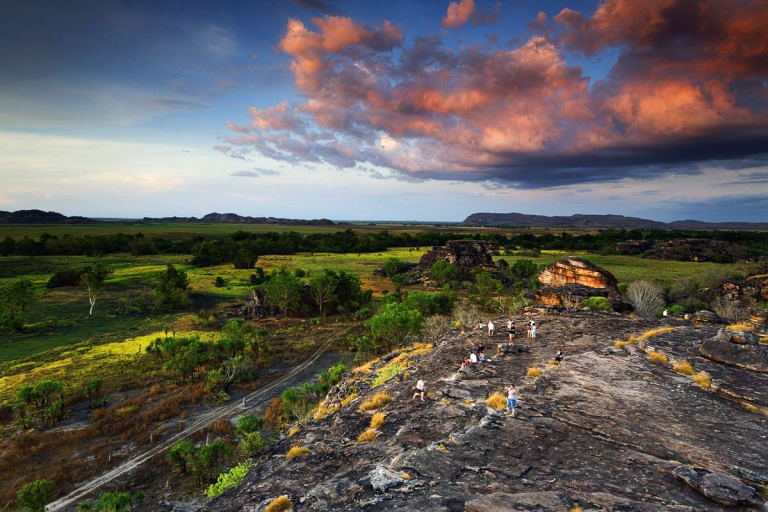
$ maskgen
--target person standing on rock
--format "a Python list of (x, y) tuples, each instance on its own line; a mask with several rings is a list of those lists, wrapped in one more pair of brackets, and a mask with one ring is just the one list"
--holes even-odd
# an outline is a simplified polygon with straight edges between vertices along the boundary
[(506, 410), (506, 414), (515, 417), (516, 410), (517, 391), (513, 383), (508, 388)]
[(508, 339), (509, 343), (512, 343), (514, 339), (515, 331), (515, 321), (510, 318), (507, 323)]
[(416, 384), (416, 387), (414, 391), (415, 391), (412, 399), (416, 399), (416, 397), (420, 395), (421, 401), (424, 401), (425, 388), (426, 386), (425, 381), (421, 379), (419, 379)]
[(562, 348), (559, 348), (557, 352), (554, 360), (561, 363), (564, 358), (564, 354), (562, 350)]
[(492, 320), (488, 322), (488, 336), (490, 337), (494, 336), (495, 332), (495, 326)]
[(535, 323), (535, 322), (532, 321), (531, 324), (531, 338), (536, 338), (536, 331), (537, 327)]
[(470, 354), (470, 363), (476, 363), (478, 362), (478, 358), (476, 354), (474, 352)]

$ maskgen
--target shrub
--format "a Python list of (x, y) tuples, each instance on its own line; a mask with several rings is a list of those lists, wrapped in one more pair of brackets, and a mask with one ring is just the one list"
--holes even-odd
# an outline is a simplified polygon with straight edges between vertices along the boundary
[(526, 373), (527, 376), (535, 379), (542, 375), (542, 371), (536, 367), (529, 367)]
[(246, 462), (233, 467), (229, 472), (220, 474), (217, 479), (217, 482), (209, 486), (206, 492), (206, 496), (209, 498), (214, 498), (219, 496), (225, 492), (228, 489), (235, 487), (241, 483), (244, 479), (252, 465), (251, 463)]
[(264, 450), (265, 444), (259, 432), (249, 432), (244, 435), (238, 444), (237, 449), (240, 455), (244, 457), (250, 457)]
[(266, 409), (265, 408), (264, 417), (265, 423), (269, 426), (273, 428), (277, 426), (281, 423), (282, 419), (283, 410), (282, 405), (282, 401), (281, 397), (275, 397), (270, 403)]
[(381, 427), (385, 422), (385, 413), (377, 412), (372, 416), (370, 424), (370, 429), (377, 429)]
[(303, 446), (297, 445), (293, 445), (286, 454), (286, 459), (290, 460), (296, 458), (304, 456), (309, 454), (310, 452), (309, 448)]
[(656, 351), (653, 351), (649, 353), (649, 357), (651, 361), (658, 363), (666, 364), (668, 361), (668, 359), (666, 355), (660, 352)]
[(252, 269), (254, 266), (258, 258), (252, 253), (246, 250), (240, 249), (236, 255), (233, 261), (233, 265), (235, 269)]
[(283, 495), (270, 502), (267, 506), (263, 512), (287, 512), (293, 508), (293, 504), (291, 500), (285, 495)]
[(16, 503), (21, 509), (30, 512), (45, 512), (46, 505), (53, 500), (56, 484), (49, 480), (41, 479), (23, 486), (16, 494)]
[(696, 373), (692, 365), (687, 361), (683, 361), (673, 365), (673, 370), (683, 375), (691, 376)]
[(710, 376), (703, 372), (698, 372), (694, 377), (694, 382), (701, 387), (706, 389), (710, 389), (712, 381)]
[(677, 315), (682, 314), (686, 312), (686, 310), (685, 306), (678, 304), (674, 304), (668, 308), (668, 314), (673, 315)]
[(217, 276), (215, 280), (214, 286), (218, 288), (221, 288), (226, 286), (226, 282), (225, 281), (221, 276)]
[(498, 410), (503, 410), (506, 406), (506, 398), (503, 394), (498, 392), (495, 392), (490, 395), (486, 401), (486, 404), (493, 409)]
[(581, 306), (592, 310), (601, 311), (613, 311), (613, 306), (607, 298), (603, 297), (591, 297), (581, 302)]
[(637, 314), (644, 317), (654, 317), (659, 309), (663, 308), (664, 305), (662, 289), (657, 285), (643, 280), (631, 282), (627, 290), (627, 299), (634, 307)]
[(365, 402), (361, 405), (359, 409), (363, 411), (376, 410), (381, 408), (387, 405), (393, 401), (393, 400), (386, 392), (382, 391), (382, 392), (377, 393), (369, 400)]
[(377, 435), (375, 430), (371, 428), (369, 428), (358, 436), (358, 442), (362, 443), (374, 441), (376, 439)]
[(261, 418), (254, 414), (247, 414), (240, 417), (237, 421), (237, 434), (242, 435), (250, 433), (257, 432), (264, 426), (265, 421)]
[(74, 287), (79, 286), (82, 274), (82, 270), (78, 271), (70, 269), (66, 269), (62, 270), (59, 270), (50, 277), (47, 283), (47, 288), (70, 287)]

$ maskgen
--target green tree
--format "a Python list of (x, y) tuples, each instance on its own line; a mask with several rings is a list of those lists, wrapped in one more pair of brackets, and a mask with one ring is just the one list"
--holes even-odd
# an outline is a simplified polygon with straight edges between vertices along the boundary
[(258, 257), (251, 252), (244, 249), (240, 249), (237, 253), (233, 261), (234, 268), (239, 269), (253, 269), (258, 259)]
[(302, 285), (300, 280), (291, 274), (279, 272), (266, 283), (262, 285), (267, 301), (272, 305), (280, 309), (286, 318), (289, 311), (296, 308), (300, 301), (300, 293)]
[(419, 311), (411, 309), (405, 304), (401, 303), (391, 303), (384, 306), (379, 314), (374, 316), (366, 322), (370, 328), (373, 336), (384, 345), (387, 351), (396, 346), (402, 345), (412, 337), (419, 335), (424, 322), (424, 316)]
[(449, 283), (458, 280), (460, 273), (458, 267), (444, 259), (438, 259), (432, 266), (430, 270), (430, 277), (434, 280), (441, 284)]
[(234, 451), (226, 444), (222, 441), (218, 440), (199, 449), (195, 458), (194, 467), (197, 480), (199, 484), (212, 481), (220, 472), (222, 467), (227, 461), (235, 456)]
[(193, 444), (185, 440), (180, 440), (169, 449), (166, 455), (166, 460), (168, 463), (176, 468), (183, 474), (187, 473), (196, 454), (196, 450)]
[(251, 432), (244, 434), (238, 444), (237, 449), (240, 455), (245, 458), (254, 456), (263, 450), (265, 446), (265, 443), (260, 433), (261, 432)]
[(249, 433), (258, 432), (264, 425), (264, 419), (254, 414), (247, 414), (240, 417), (237, 422), (237, 431), (238, 435), (244, 435)]
[(56, 484), (49, 480), (41, 479), (24, 486), (16, 493), (16, 502), (20, 509), (29, 512), (44, 512), (47, 504), (53, 501)]
[(405, 266), (405, 264), (399, 259), (395, 257), (392, 257), (385, 260), (383, 264), (383, 270), (386, 276), (390, 278), (402, 272)]
[(14, 254), (15, 247), (15, 243), (14, 239), (7, 235), (0, 244), (0, 255), (4, 256), (8, 256)]
[(334, 273), (326, 270), (322, 275), (315, 277), (310, 280), (310, 292), (319, 309), (319, 313), (322, 317), (324, 313), (323, 308), (324, 305), (334, 300), (338, 280)]
[(476, 285), (474, 290), (477, 295), (479, 303), (484, 307), (488, 304), (491, 298), (496, 294), (500, 293), (503, 289), (502, 283), (498, 280), (493, 278), (487, 271), (482, 270), (476, 273)]
[(86, 392), (89, 404), (89, 408), (99, 407), (103, 405), (103, 402), (101, 398), (101, 391), (103, 383), (103, 379), (93, 379), (86, 387)]
[(177, 309), (184, 309), (190, 306), (191, 303), (187, 291), (189, 284), (189, 279), (186, 273), (182, 270), (177, 269), (174, 265), (168, 264), (165, 272), (161, 273), (155, 280), (153, 284), (152, 298), (153, 302), (153, 310), (158, 311), (165, 311)]
[(0, 288), (0, 329), (13, 329), (19, 331), (23, 329), (30, 310), (38, 300), (38, 296), (34, 289), (33, 283), (26, 278)]
[(105, 279), (112, 271), (106, 268), (99, 262), (93, 267), (87, 267), (82, 271), (81, 278), (81, 283), (87, 290), (90, 307), (89, 312), (89, 316), (92, 316), (93, 310), (99, 294), (103, 290)]

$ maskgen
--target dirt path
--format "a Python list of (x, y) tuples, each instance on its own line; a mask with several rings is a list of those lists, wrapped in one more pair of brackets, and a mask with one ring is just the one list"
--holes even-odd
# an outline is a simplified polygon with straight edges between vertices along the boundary
[[(242, 399), (226, 406), (201, 415), (193, 420), (187, 420), (187, 427), (182, 431), (173, 435), (152, 448), (125, 461), (111, 470), (79, 486), (69, 493), (47, 505), (46, 512), (63, 511), (79, 502), (101, 487), (126, 474), (137, 468), (147, 461), (163, 452), (177, 442), (184, 439), (205, 428), (219, 419), (245, 412), (242, 408)], [(308, 376), (325, 369), (318, 361), (324, 352), (333, 342), (353, 329), (357, 325), (353, 325), (332, 333), (309, 358), (282, 377), (264, 387), (253, 392), (245, 397), (247, 409), (260, 405), (282, 392), (286, 388), (304, 382)]]

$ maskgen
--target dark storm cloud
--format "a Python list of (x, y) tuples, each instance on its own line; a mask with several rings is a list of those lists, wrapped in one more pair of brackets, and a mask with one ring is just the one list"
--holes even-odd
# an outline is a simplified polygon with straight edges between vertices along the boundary
[(338, 14), (339, 10), (328, 2), (320, 0), (289, 0), (293, 3), (314, 11), (323, 13), (324, 14)]

